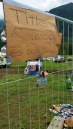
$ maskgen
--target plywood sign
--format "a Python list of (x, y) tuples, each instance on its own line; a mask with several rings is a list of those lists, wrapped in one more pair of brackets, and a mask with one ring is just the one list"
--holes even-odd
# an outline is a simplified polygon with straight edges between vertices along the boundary
[(55, 56), (59, 49), (60, 43), (61, 45), (61, 40), (62, 34), (57, 32), (57, 30), (55, 22), (55, 18), (51, 16), (49, 16), (39, 12), (37, 12), (33, 10), (28, 9), (28, 10), (24, 8), (20, 8), (16, 6), (11, 5), (6, 3), (4, 3), (5, 21), (6, 26), (6, 30), (7, 44), (6, 43), (7, 51), (7, 55), (12, 57), (12, 60), (17, 61), (25, 60), (29, 60), (36, 59), (40, 54), (42, 57), (46, 57)]

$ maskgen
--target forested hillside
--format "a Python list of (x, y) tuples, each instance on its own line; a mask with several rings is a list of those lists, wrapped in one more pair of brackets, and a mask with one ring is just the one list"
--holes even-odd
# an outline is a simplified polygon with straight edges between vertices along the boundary
[[(64, 37), (64, 42), (65, 46), (64, 47), (65, 49), (64, 54), (67, 54), (68, 50), (69, 49), (69, 54), (72, 54), (72, 50), (71, 52), (72, 48), (72, 25), (69, 24), (69, 34), (68, 31), (68, 24), (64, 22), (64, 25), (63, 22), (59, 21), (58, 23), (57, 21), (57, 27), (60, 33), (61, 31), (63, 33), (65, 38)], [(72, 20), (73, 22), (73, 3), (68, 3), (70, 4), (63, 5), (53, 9), (49, 11), (48, 12), (52, 14), (54, 14), (61, 17), (65, 18), (69, 20)], [(67, 46), (68, 40), (68, 34), (69, 36), (69, 48)], [(61, 44), (60, 52), (62, 52), (63, 44)], [(64, 34), (63, 31), (63, 25), (64, 27)]]
[[(61, 17), (65, 18), (69, 20), (72, 20), (73, 22), (73, 3), (68, 3), (70, 4), (63, 5), (53, 9), (48, 12), (51, 13)], [(64, 23), (64, 30), (65, 28), (64, 36), (67, 37), (68, 35), (68, 24), (66, 23)], [(63, 22), (59, 22), (59, 24), (58, 28), (61, 33), (63, 30)], [(70, 32), (69, 36), (72, 37), (72, 25), (69, 25), (69, 32)]]
[(62, 17), (70, 20), (73, 20), (73, 3), (68, 3), (70, 4), (63, 5), (53, 9), (49, 11), (48, 12)]
[[(4, 20), (1, 19), (0, 22), (0, 34), (1, 34), (4, 28)], [(0, 50), (1, 48), (4, 44), (1, 40), (1, 37), (0, 40)]]

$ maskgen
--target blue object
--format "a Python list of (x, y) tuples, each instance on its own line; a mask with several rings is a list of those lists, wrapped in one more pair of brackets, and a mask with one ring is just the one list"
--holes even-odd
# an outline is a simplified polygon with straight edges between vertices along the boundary
[(67, 72), (66, 74), (66, 81), (65, 79), (66, 83), (66, 87), (67, 89), (71, 89), (72, 87), (71, 83), (71, 79), (69, 77)]
[(7, 62), (11, 62), (11, 56), (7, 56), (6, 59)]
[(67, 72), (66, 74), (66, 78), (70, 77), (69, 76)]
[(39, 65), (30, 65), (29, 67), (29, 65), (25, 68), (27, 68), (29, 72), (28, 71), (28, 75), (32, 75), (37, 74), (39, 69)]
[(70, 104), (63, 104), (64, 108), (66, 108), (70, 107)]
[(41, 84), (41, 78), (38, 78), (37, 81), (36, 87), (38, 88)]
[(42, 84), (47, 84), (47, 79), (48, 78), (44, 77), (42, 79)]

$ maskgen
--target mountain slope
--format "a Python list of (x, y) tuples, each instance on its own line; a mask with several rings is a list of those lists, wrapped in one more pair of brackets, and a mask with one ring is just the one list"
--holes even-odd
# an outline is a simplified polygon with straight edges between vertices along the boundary
[(4, 26), (4, 20), (0, 19), (0, 30), (3, 30)]
[[(0, 35), (3, 30), (4, 28), (4, 20), (0, 19)], [(1, 40), (1, 37), (0, 40), (0, 50), (1, 48), (4, 44)]]
[[(68, 50), (69, 52), (70, 56), (72, 54), (71, 49), (72, 51), (72, 24), (69, 24), (69, 27), (68, 24), (69, 23), (66, 23), (62, 21), (56, 20), (57, 26), (57, 27), (60, 33), (61, 32), (64, 36), (64, 50), (65, 48), (64, 52), (66, 55)], [(68, 3), (68, 4), (60, 6), (56, 8), (50, 10), (49, 13), (54, 14), (61, 17), (65, 18), (69, 20), (72, 20), (73, 22), (73, 3)], [(64, 53), (62, 52), (63, 46), (63, 44), (61, 44), (60, 51), (60, 52)], [(68, 40), (68, 35), (69, 37), (69, 47), (67, 47), (68, 45), (67, 46)], [(64, 30), (63, 32), (63, 28), (64, 26)]]
[[(65, 18), (69, 20), (72, 20), (73, 22), (73, 3), (68, 3), (68, 4), (60, 6), (56, 8), (50, 10), (49, 13), (54, 14), (61, 17)], [(68, 35), (68, 24), (66, 23), (64, 23), (64, 31), (65, 29), (64, 36), (67, 37)], [(59, 31), (63, 33), (63, 22), (60, 21), (59, 24)], [(72, 36), (72, 25), (69, 25), (69, 34), (71, 38)]]
[(73, 20), (73, 3), (68, 3), (68, 4), (60, 6), (56, 8), (50, 10), (49, 13), (56, 14), (54, 15), (60, 16), (67, 19), (72, 20)]

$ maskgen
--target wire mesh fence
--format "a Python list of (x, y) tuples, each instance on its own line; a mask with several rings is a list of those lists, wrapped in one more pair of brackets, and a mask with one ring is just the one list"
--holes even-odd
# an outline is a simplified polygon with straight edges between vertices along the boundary
[[(58, 114), (53, 114), (53, 112), (50, 112), (50, 109), (53, 109), (53, 105), (62, 104), (68, 104), (73, 105), (73, 92), (66, 88), (66, 73), (68, 74), (71, 79), (71, 85), (73, 84), (72, 80), (73, 64), (73, 22), (69, 20), (55, 16), (56, 18), (57, 27), (59, 32), (62, 32), (62, 41), (59, 52), (58, 54), (61, 55), (61, 60), (54, 61), (47, 59), (49, 60), (43, 60), (41, 70), (48, 70), (47, 83), (48, 84), (42, 84), (38, 87), (36, 86), (37, 82), (37, 76), (35, 75), (29, 76), (24, 74), (24, 67), (25, 69), (27, 63), (26, 61), (20, 62), (12, 62), (12, 64), (8, 67), (7, 65), (6, 68), (0, 68), (0, 128), (3, 129), (44, 129), (48, 128), (49, 124), (54, 116)], [(52, 127), (53, 129), (55, 128), (53, 127)]]

